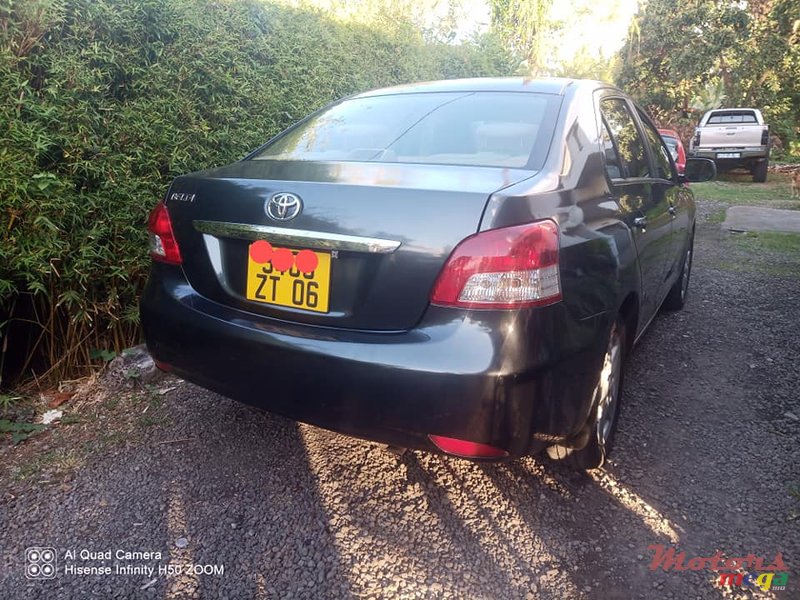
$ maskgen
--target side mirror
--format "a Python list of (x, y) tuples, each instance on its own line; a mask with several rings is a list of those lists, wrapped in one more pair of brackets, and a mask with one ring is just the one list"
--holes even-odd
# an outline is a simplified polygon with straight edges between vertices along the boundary
[(714, 179), (717, 173), (716, 165), (713, 160), (702, 158), (687, 158), (684, 173), (678, 177), (681, 183), (691, 182), (696, 183), (705, 182)]

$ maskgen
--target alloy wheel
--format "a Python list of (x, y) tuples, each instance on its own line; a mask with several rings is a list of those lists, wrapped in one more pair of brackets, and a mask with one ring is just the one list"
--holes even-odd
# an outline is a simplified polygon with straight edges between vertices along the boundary
[(605, 448), (609, 440), (613, 426), (619, 402), (619, 396), (622, 361), (622, 341), (618, 330), (615, 326), (611, 334), (608, 348), (606, 353), (598, 387), (599, 398), (597, 406), (596, 432), (599, 446)]
[(688, 290), (690, 274), (691, 273), (693, 244), (691, 241), (685, 257), (683, 266), (681, 290), (681, 300), (685, 300)]

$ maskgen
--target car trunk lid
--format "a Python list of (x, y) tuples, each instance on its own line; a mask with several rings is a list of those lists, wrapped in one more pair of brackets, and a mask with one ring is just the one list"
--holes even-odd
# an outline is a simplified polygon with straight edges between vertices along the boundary
[[(495, 191), (532, 175), (530, 170), (489, 167), (356, 162), (258, 161), (242, 162), (177, 178), (166, 199), (183, 259), (184, 271), (192, 287), (207, 298), (257, 314), (286, 321), (365, 330), (403, 330), (414, 326), (428, 305), (430, 290), (446, 258), (459, 241), (476, 232), (488, 198)], [(295, 265), (301, 250), (310, 250), (329, 263), (327, 307), (319, 303), (316, 310), (264, 303), (251, 299), (255, 281), (250, 249), (255, 240), (269, 241), (273, 249), (290, 248)], [(271, 197), (284, 192), (302, 199), (302, 212), (290, 220), (276, 220), (268, 216), (265, 208)], [(309, 282), (283, 288), (287, 294)]]

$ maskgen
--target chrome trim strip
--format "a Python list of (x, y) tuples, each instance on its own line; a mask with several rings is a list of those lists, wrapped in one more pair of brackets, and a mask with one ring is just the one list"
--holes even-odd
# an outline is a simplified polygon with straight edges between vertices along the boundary
[(381, 254), (392, 253), (400, 247), (402, 242), (384, 239), (293, 229), (250, 224), (196, 220), (192, 222), (197, 231), (219, 237), (226, 237), (249, 240), (259, 240), (263, 239), (278, 244), (333, 250), (364, 252)]

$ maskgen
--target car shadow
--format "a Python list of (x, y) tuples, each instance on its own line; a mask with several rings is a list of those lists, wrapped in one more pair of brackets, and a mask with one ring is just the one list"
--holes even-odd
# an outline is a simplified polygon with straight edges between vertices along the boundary
[[(694, 319), (709, 317), (697, 303), (681, 314), (658, 317), (630, 364), (617, 444), (611, 463), (595, 473), (577, 473), (538, 457), (502, 463), (478, 463), (416, 451), (398, 456), (377, 445), (267, 414), (173, 379), (165, 399), (166, 423), (139, 433), (78, 469), (66, 492), (53, 486), (34, 486), (25, 500), (0, 509), (0, 526), (6, 531), (2, 559), (10, 568), (0, 575), (0, 588), (13, 590), (4, 597), (74, 597), (79, 592), (104, 598), (122, 593), (126, 598), (349, 598), (353, 597), (498, 598), (576, 598), (727, 597), (712, 571), (652, 571), (653, 544), (686, 552), (687, 559), (694, 556), (763, 554), (769, 559), (782, 550), (791, 569), (793, 545), (782, 521), (746, 509), (753, 496), (737, 498), (737, 490), (770, 490), (776, 510), (781, 510), (779, 470), (784, 463), (761, 464), (761, 473), (746, 470), (755, 448), (777, 458), (780, 448), (762, 434), (757, 414), (727, 409), (732, 402), (741, 409), (762, 382), (754, 368), (724, 377), (728, 362), (715, 363), (714, 354), (733, 356), (742, 349), (712, 338), (702, 352), (684, 341)], [(69, 549), (151, 551), (163, 555), (147, 564), (176, 567), (193, 563), (212, 570), (176, 576), (63, 577), (50, 582), (25, 583), (21, 558), (24, 547), (34, 544)], [(735, 435), (737, 447), (725, 456), (703, 454), (707, 433), (721, 428)], [(675, 372), (697, 382), (673, 395)], [(733, 467), (736, 477), (718, 476)]]

